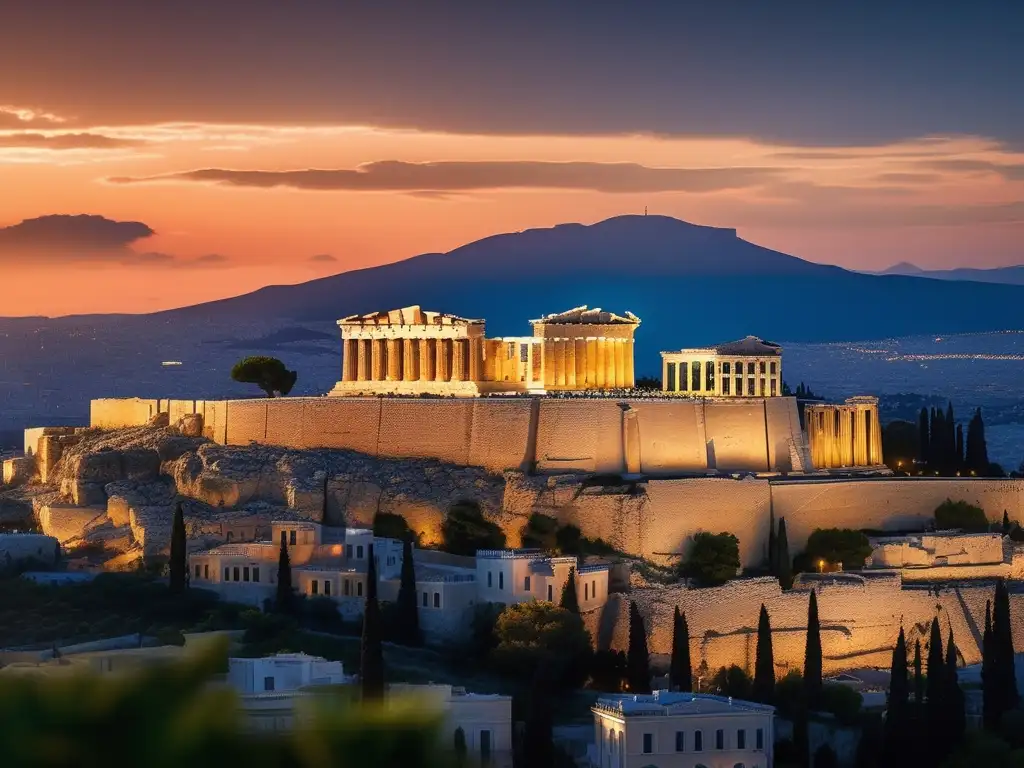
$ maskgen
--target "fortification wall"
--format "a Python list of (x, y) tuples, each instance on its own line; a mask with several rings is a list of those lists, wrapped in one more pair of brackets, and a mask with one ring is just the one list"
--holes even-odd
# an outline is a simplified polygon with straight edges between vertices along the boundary
[(90, 404), (90, 426), (96, 428), (109, 429), (145, 425), (152, 416), (167, 410), (166, 401), (152, 399), (130, 398), (108, 398), (104, 399), (92, 400)]
[(650, 401), (635, 400), (629, 403), (631, 409), (637, 411), (639, 426), (641, 469), (644, 473), (657, 474), (678, 471), (705, 471), (708, 466), (708, 451), (703, 407), (698, 402), (688, 400)]

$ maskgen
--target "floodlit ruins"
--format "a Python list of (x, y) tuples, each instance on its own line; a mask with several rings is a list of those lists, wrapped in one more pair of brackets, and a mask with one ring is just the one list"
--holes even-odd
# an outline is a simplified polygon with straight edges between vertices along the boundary
[(781, 346), (752, 336), (740, 340), (706, 348), (685, 349), (675, 352), (662, 352), (662, 392), (701, 397), (776, 397), (782, 394)]

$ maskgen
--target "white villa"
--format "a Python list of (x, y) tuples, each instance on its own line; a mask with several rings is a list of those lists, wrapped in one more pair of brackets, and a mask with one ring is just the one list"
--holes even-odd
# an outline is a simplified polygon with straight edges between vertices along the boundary
[(773, 764), (774, 726), (774, 707), (715, 695), (688, 693), (672, 693), (662, 690), (649, 695), (626, 695), (602, 696), (593, 707), (595, 738), (587, 754), (593, 768), (643, 768), (654, 765), (660, 768), (771, 768)]
[[(383, 601), (394, 601), (399, 593), (403, 544), (395, 539), (375, 537), (369, 529), (335, 529), (310, 521), (272, 522), (272, 540), (248, 543), (229, 543), (190, 555), (189, 570), (192, 585), (214, 591), (226, 599), (260, 607), (274, 598), (282, 535), (289, 554), (293, 585), (300, 594), (334, 599), (342, 616), (350, 620), (363, 614), (369, 553), (372, 544), (378, 577), (378, 597)], [(538, 550), (482, 550), (473, 558), (414, 548), (414, 557), (420, 624), (428, 639), (454, 639), (469, 630), (472, 607), (481, 601), (508, 604), (533, 600), (558, 602), (571, 569), (578, 565), (575, 557), (551, 557)], [(577, 570), (576, 587), (581, 612), (598, 609), (607, 602), (610, 565), (604, 563), (583, 566)]]

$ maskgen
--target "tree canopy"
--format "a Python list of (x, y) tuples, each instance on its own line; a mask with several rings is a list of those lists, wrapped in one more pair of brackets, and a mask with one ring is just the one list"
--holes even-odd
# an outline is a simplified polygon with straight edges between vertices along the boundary
[(585, 680), (591, 654), (591, 638), (580, 616), (548, 602), (529, 601), (508, 606), (499, 616), (493, 630), (498, 643), (491, 655), (497, 664), (519, 679), (532, 679), (535, 670), (543, 663), (551, 669), (555, 682), (564, 687), (576, 687)]
[(452, 554), (474, 556), (479, 549), (504, 549), (506, 541), (505, 535), (499, 526), (485, 518), (479, 504), (471, 500), (461, 500), (451, 506), (442, 524), (441, 529), (444, 550)]
[(694, 541), (687, 556), (682, 565), (682, 574), (691, 578), (700, 586), (718, 586), (736, 577), (740, 567), (740, 561), (737, 537), (730, 533), (713, 533), (701, 532), (694, 535)]
[(830, 529), (815, 529), (808, 538), (806, 553), (812, 562), (823, 561), (834, 564), (841, 563), (844, 569), (862, 569), (872, 550), (866, 535), (857, 530), (832, 528)]
[(239, 383), (255, 384), (266, 393), (268, 397), (285, 396), (290, 393), (297, 379), (297, 372), (288, 370), (280, 359), (264, 356), (249, 356), (241, 360), (234, 365), (231, 372), (231, 378)]
[(954, 501), (947, 499), (935, 509), (935, 521), (937, 529), (961, 529), (966, 532), (983, 532), (988, 530), (989, 522), (983, 509), (962, 500)]

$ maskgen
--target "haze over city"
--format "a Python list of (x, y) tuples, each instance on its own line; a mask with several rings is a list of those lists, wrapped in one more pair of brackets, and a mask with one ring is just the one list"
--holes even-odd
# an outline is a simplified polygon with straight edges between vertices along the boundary
[[(700, 224), (736, 228), (744, 239), (809, 260), (874, 271), (904, 260), (929, 269), (1005, 266), (1024, 262), (1024, 102), (1018, 93), (1024, 13), (1018, 3), (977, 3), (939, 12), (877, 2), (838, 7), (813, 3), (614, 5), (593, 13), (578, 6), (543, 3), (491, 4), (311, 3), (301, 10), (266, 0), (244, 4), (107, 2), (103, 14), (83, 3), (42, 0), (5, 9), (0, 37), (0, 259), (3, 264), (0, 316), (147, 311), (180, 306), (453, 248), (488, 235), (648, 211)], [(81, 214), (107, 219), (69, 221), (39, 217)]]

